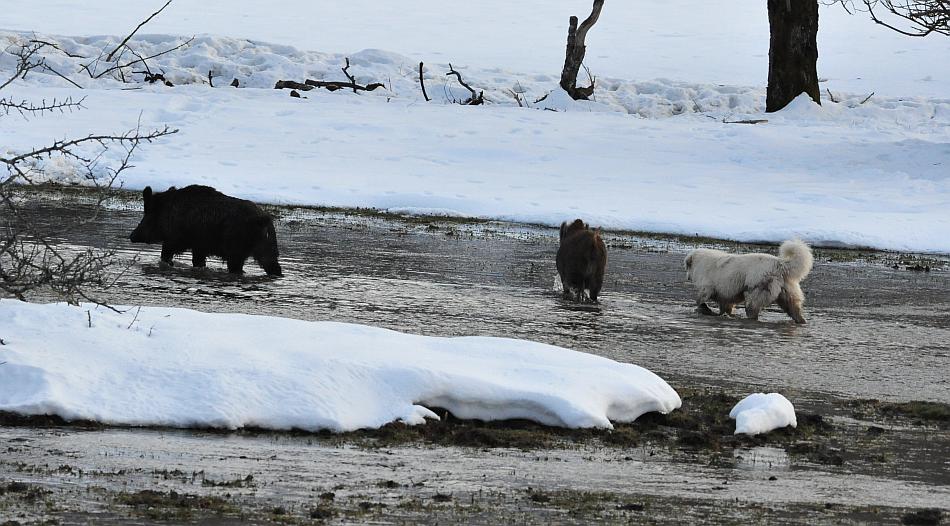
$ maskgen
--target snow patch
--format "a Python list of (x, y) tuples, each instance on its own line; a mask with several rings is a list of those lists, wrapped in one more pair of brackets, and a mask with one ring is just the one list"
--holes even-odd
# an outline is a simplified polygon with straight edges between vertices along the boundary
[(62, 304), (39, 305), (0, 299), (0, 331), (6, 343), (0, 353), (0, 410), (28, 414), (54, 414), (67, 419), (86, 419), (121, 425), (240, 427), (342, 431), (379, 427), (396, 420), (421, 425), (428, 418), (438, 418), (428, 407), (443, 407), (460, 417), (486, 420), (523, 418), (554, 426), (612, 428), (611, 422), (631, 422), (648, 411), (667, 413), (681, 406), (679, 395), (661, 378), (644, 368), (558, 347), (528, 341), (490, 337), (430, 338), (360, 325), (233, 314), (211, 314), (172, 308), (125, 308), (119, 313), (86, 305), (75, 307)]
[(794, 408), (790, 401), (779, 393), (756, 393), (748, 396), (735, 405), (728, 416), (736, 421), (736, 427), (735, 434), (745, 434), (754, 435), (764, 433), (787, 426), (798, 427)]

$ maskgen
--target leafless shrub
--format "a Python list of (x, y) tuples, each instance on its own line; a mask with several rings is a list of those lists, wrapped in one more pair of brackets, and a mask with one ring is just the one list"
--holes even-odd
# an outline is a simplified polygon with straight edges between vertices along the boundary
[[(75, 253), (62, 248), (52, 241), (53, 236), (95, 220), (121, 173), (132, 167), (131, 160), (139, 145), (178, 132), (167, 127), (147, 132), (138, 127), (120, 134), (90, 134), (84, 137), (63, 139), (20, 153), (0, 153), (0, 296), (26, 299), (28, 294), (39, 289), (48, 289), (66, 301), (73, 303), (83, 300), (101, 303), (89, 294), (90, 288), (109, 287), (123, 270), (118, 268), (112, 251), (85, 250)], [(28, 187), (45, 181), (44, 161), (53, 158), (63, 158), (76, 167), (86, 185), (92, 188), (95, 196), (92, 211), (82, 219), (66, 224), (39, 226), (25, 217), (20, 193)], [(0, 117), (9, 119), (12, 113), (26, 118), (82, 109), (82, 102), (71, 99), (35, 102), (0, 97)], [(35, 69), (47, 67), (39, 53), (51, 43), (31, 41), (13, 53), (18, 59), (13, 75), (0, 85), (0, 91)], [(101, 159), (112, 148), (121, 148), (122, 154), (117, 165), (109, 165)]]

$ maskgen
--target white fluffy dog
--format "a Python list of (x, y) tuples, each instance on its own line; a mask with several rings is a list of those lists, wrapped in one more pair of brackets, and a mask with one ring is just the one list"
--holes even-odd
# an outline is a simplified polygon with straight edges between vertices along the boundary
[(744, 301), (748, 319), (757, 319), (760, 312), (772, 303), (776, 303), (797, 323), (802, 324), (806, 322), (802, 314), (803, 294), (799, 284), (809, 273), (813, 265), (813, 256), (810, 247), (799, 239), (785, 241), (780, 245), (778, 257), (768, 254), (752, 254), (736, 255), (713, 249), (695, 249), (685, 257), (687, 280), (693, 282), (697, 289), (697, 307), (703, 314), (713, 314), (705, 302), (714, 301), (719, 305), (720, 315), (732, 314), (736, 305)]

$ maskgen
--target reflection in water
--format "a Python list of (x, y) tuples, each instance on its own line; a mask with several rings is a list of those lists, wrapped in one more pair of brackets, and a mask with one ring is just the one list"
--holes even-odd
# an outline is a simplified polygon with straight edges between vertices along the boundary
[[(566, 302), (552, 286), (557, 239), (556, 231), (498, 224), (467, 226), (453, 223), (424, 224), (314, 213), (283, 213), (277, 223), (284, 278), (271, 278), (249, 261), (246, 276), (228, 275), (222, 262), (210, 259), (208, 269), (191, 269), (189, 254), (178, 257), (175, 268), (159, 267), (159, 246), (132, 246), (126, 239), (142, 212), (113, 209), (63, 242), (65, 247), (116, 247), (120, 258), (136, 263), (105, 296), (112, 303), (179, 306), (203, 310), (275, 315), (306, 319), (362, 323), (429, 335), (488, 335), (531, 339), (572, 348), (642, 365), (671, 380), (678, 387), (695, 381), (738, 384), (750, 389), (815, 391), (856, 397), (950, 400), (950, 359), (946, 350), (950, 335), (950, 276), (935, 271), (924, 275), (867, 266), (819, 263), (805, 283), (807, 325), (797, 326), (776, 308), (764, 313), (760, 322), (695, 314), (691, 290), (684, 281), (681, 252), (669, 252), (652, 241), (628, 237), (621, 248), (610, 248), (610, 261), (601, 302), (595, 305)], [(40, 204), (30, 210), (34, 221), (62, 220), (63, 208)]]

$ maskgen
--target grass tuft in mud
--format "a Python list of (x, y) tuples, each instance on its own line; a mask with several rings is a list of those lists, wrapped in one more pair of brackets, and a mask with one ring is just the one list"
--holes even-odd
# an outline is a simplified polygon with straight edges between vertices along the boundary
[(133, 493), (121, 493), (115, 499), (118, 504), (130, 506), (139, 514), (154, 520), (190, 520), (197, 514), (215, 514), (219, 515), (237, 512), (237, 508), (222, 497), (178, 493), (174, 491), (164, 492), (152, 490), (144, 490)]
[(17, 481), (13, 481), (5, 484), (0, 484), (0, 496), (10, 496), (26, 502), (32, 502), (40, 499), (46, 495), (50, 494), (50, 491), (38, 486)]
[(909, 419), (917, 422), (934, 424), (942, 428), (950, 428), (950, 404), (926, 401), (915, 401), (894, 403), (872, 400), (855, 400), (848, 403), (854, 415), (859, 418), (898, 418)]

